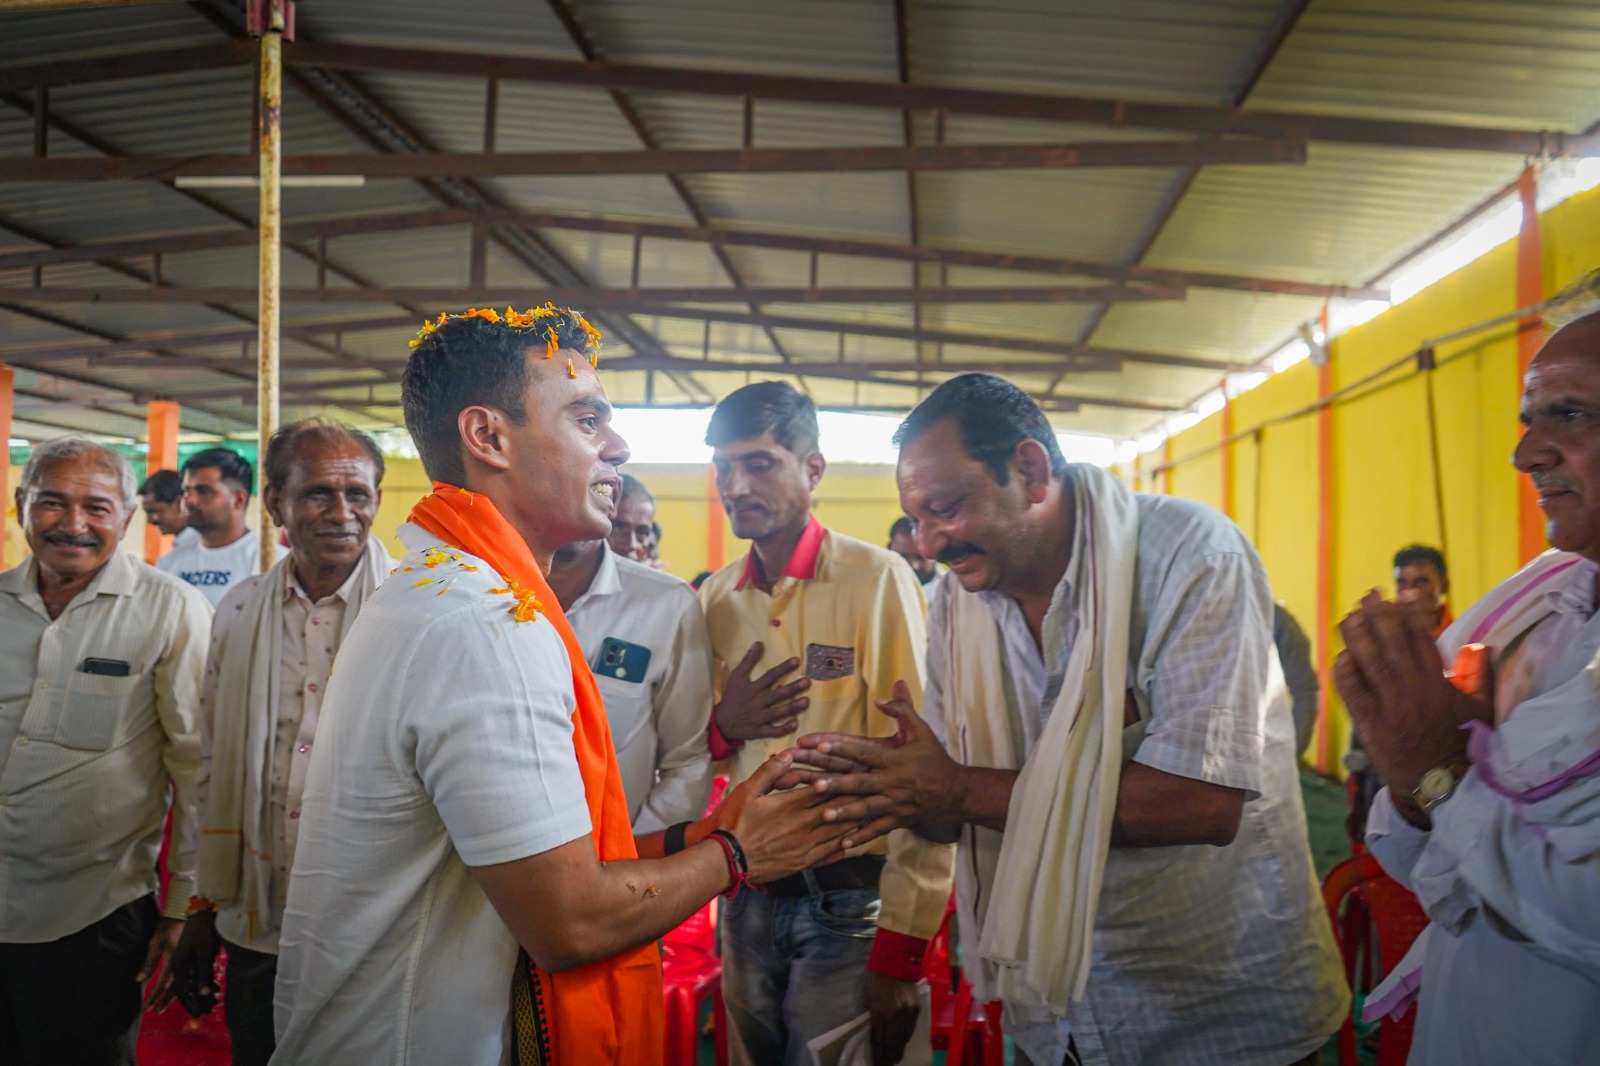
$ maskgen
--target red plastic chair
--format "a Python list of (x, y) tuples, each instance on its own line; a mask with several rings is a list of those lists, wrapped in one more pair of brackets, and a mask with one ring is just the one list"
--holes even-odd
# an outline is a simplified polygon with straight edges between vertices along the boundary
[[(225, 991), (225, 952), (218, 955), (214, 975), (219, 992), (218, 1004), (210, 1013), (198, 1019), (191, 1017), (181, 1005), (174, 1002), (161, 1014), (147, 1009), (142, 1016), (136, 1051), (138, 1061), (145, 1066), (225, 1066), (232, 1061), (231, 1045), (221, 1004)], [(170, 843), (170, 818), (169, 814), (158, 859), (160, 886), (159, 899), (165, 900), (170, 875), (167, 860)]]
[(712, 1004), (716, 1043), (716, 1062), (721, 1066), (727, 1063), (726, 1021), (721, 988), (721, 960), (695, 948), (663, 939), (663, 963), (665, 994), (666, 1063), (670, 1066), (694, 1066), (698, 1059), (699, 1017), (702, 1006), (709, 998)]
[(921, 971), (922, 977), (928, 981), (930, 990), (930, 1040), (933, 1050), (947, 1050), (955, 1023), (954, 1001), (957, 984), (956, 973), (951, 957), (949, 927), (955, 908), (955, 899), (952, 893), (939, 927), (927, 946)]
[[(1323, 897), (1343, 958), (1347, 980), (1354, 991), (1369, 992), (1377, 974), (1400, 962), (1428, 922), (1413, 893), (1383, 872), (1375, 856), (1365, 852), (1334, 867), (1323, 883)], [(1385, 1018), (1378, 1027), (1377, 1066), (1403, 1066), (1409, 1055), (1417, 1009), (1413, 1004), (1399, 1020)], [(1337, 1036), (1340, 1066), (1357, 1066), (1357, 1053), (1353, 1018), (1347, 1018)], [(1361, 970), (1361, 980), (1357, 980), (1358, 965)]]
[(963, 1020), (960, 1039), (952, 1038), (947, 1049), (946, 1066), (1004, 1066), (1004, 1045), (1001, 1021), (1002, 1004), (998, 1001), (982, 1004), (975, 1002), (972, 988), (962, 973), (953, 1000), (953, 1016)]
[[(715, 898), (662, 939), (667, 1066), (693, 1066), (698, 1061), (699, 1013), (707, 1000), (711, 1001), (717, 1065), (724, 1066), (728, 1063), (726, 1014), (721, 985), (722, 970), (716, 943), (717, 902)], [(720, 775), (714, 781), (707, 808), (708, 813), (720, 803), (727, 789), (728, 779)]]

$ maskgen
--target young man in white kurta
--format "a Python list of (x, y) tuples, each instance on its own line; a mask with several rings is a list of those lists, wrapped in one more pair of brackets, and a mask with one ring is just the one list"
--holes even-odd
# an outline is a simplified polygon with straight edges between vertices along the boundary
[[(564, 610), (596, 676), (613, 736), (635, 834), (646, 834), (701, 817), (709, 794), (712, 771), (706, 736), (712, 701), (712, 655), (704, 617), (696, 592), (682, 580), (615, 554), (603, 540), (595, 542), (601, 558), (591, 585)], [(608, 666), (602, 660), (610, 640), (648, 649), (649, 658), (642, 677), (623, 665)]]
[[(436, 569), (425, 569), (424, 549), (440, 547), (437, 537), (408, 524), (399, 533), (409, 551), (398, 572), (372, 595), (341, 649), (326, 701), (339, 712), (323, 717), (308, 768), (295, 858), (280, 939), (277, 993), (278, 1063), (496, 1063), (509, 1045), (510, 979), (518, 953), (517, 941), (475, 881), (469, 868), (504, 863), (579, 839), (591, 830), (584, 785), (573, 757), (571, 665), (554, 626), (513, 624), (503, 597), (489, 593), (501, 580), (491, 567), (468, 555)], [(410, 579), (420, 571), (436, 581), (420, 588)]]

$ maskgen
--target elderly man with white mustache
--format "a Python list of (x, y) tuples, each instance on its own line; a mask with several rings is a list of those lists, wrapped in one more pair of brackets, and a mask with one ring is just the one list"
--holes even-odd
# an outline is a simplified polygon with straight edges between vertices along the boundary
[[(1600, 743), (1600, 319), (1599, 310), (1558, 329), (1527, 369), (1515, 466), (1534, 481), (1553, 548), (1487, 594), (1434, 643), (1425, 618), (1373, 594), (1340, 625), (1348, 646), (1335, 665), (1335, 680), (1387, 789), (1376, 798), (1367, 828), (1367, 842), (1388, 871), (1414, 890), (1433, 922), (1389, 980), (1369, 998), (1368, 1016), (1402, 1011), (1409, 993), (1421, 987), (1411, 1066), (1484, 1063), (1563, 1064), (1594, 1061), (1600, 1042)], [(1489, 668), (1462, 692), (1445, 679), (1444, 666), (1473, 644), (1486, 647)]]
[[(17, 513), (32, 555), (0, 576), (0, 1061), (10, 1066), (132, 1066), (141, 1010), (141, 985), (168, 955), (183, 929), (194, 881), (195, 784), (200, 757), (198, 698), (211, 608), (197, 589), (117, 550), (136, 506), (135, 480), (125, 457), (91, 438), (73, 435), (41, 443), (25, 465), (16, 494)], [(164, 907), (157, 907), (157, 855), (169, 810), (172, 824), (171, 879)]]

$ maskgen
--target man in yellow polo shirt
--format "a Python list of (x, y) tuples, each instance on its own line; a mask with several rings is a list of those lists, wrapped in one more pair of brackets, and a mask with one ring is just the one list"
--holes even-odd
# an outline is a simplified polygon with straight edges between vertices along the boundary
[[(813, 403), (785, 383), (764, 382), (736, 390), (715, 409), (705, 439), (713, 447), (718, 491), (737, 536), (751, 541), (751, 550), (707, 579), (700, 591), (718, 667), (718, 701), (709, 731), (714, 758), (734, 758), (733, 784), (746, 778), (771, 754), (784, 750), (796, 729), (887, 735), (895, 726), (872, 702), (891, 697), (896, 680), (920, 695), (924, 681), (925, 603), (915, 575), (894, 553), (824, 528), (812, 514), (813, 492), (825, 472)], [(917, 1019), (916, 983), (926, 942), (937, 930), (951, 889), (952, 851), (900, 830), (837, 863), (766, 885), (766, 893), (743, 893), (723, 905), (724, 986), (734, 1063), (797, 1066), (810, 1061), (805, 1043), (867, 1010), (871, 1013), (874, 1066), (898, 1063)]]

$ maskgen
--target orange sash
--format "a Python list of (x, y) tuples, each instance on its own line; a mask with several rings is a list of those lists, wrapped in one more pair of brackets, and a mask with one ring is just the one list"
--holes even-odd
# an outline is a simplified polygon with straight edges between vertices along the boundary
[[(452, 546), (484, 560), (508, 581), (532, 590), (541, 602), (543, 618), (552, 624), (568, 650), (576, 699), (573, 742), (591, 817), (593, 838), (600, 861), (637, 858), (623, 786), (602, 698), (578, 641), (526, 543), (486, 496), (434, 481), (433, 492), (414, 507), (408, 519)], [(662, 970), (658, 945), (652, 942), (610, 958), (558, 974), (536, 972), (548, 1013), (555, 1063), (559, 1066), (599, 1063), (633, 1066), (662, 1062), (664, 1051)]]

